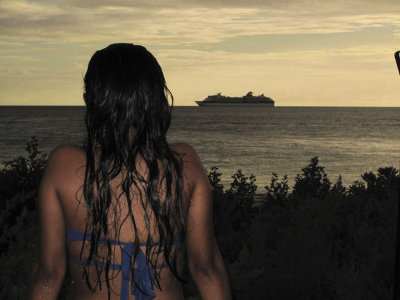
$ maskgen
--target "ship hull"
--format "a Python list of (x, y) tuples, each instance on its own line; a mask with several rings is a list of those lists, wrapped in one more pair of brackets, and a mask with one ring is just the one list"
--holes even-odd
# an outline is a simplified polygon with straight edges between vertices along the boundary
[(210, 102), (198, 101), (194, 101), (200, 106), (210, 106), (217, 107), (215, 106), (224, 107), (274, 107), (274, 103), (253, 103), (245, 102), (231, 103), (227, 102), (227, 103)]

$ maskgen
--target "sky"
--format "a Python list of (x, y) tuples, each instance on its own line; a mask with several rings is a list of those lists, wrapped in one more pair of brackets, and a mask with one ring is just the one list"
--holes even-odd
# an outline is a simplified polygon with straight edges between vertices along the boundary
[(97, 50), (117, 42), (129, 42), (142, 45), (155, 55), (163, 69), (169, 89), (174, 94), (174, 105), (195, 105), (194, 101), (220, 92), (229, 96), (241, 96), (250, 91), (257, 95), (262, 93), (274, 99), (276, 106), (400, 106), (400, 78), (393, 55), (396, 50), (400, 50), (400, 0), (394, 0), (218, 0), (115, 0), (39, 0), (35, 1), (15, 0), (0, 0), (0, 105), (82, 105), (83, 79), (90, 57)]

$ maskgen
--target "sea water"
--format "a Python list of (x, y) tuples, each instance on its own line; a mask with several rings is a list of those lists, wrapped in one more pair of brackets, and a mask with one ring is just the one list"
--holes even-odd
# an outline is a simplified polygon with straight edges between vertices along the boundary
[[(287, 176), (292, 185), (295, 177), (313, 156), (318, 156), (320, 161), (331, 181), (336, 181), (341, 174), (345, 186), (356, 180), (361, 180), (361, 173), (372, 171), (376, 172), (379, 167), (392, 166), (399, 168), (400, 158), (400, 108), (307, 107), (174, 107), (172, 125), (167, 136), (170, 142), (184, 142), (192, 144), (196, 149), (205, 167), (209, 169), (213, 166), (218, 167), (222, 175), (223, 183), (227, 186), (231, 180), (230, 176), (240, 168), (245, 175), (255, 174), (257, 179), (258, 192), (264, 192), (263, 187), (270, 182), (272, 172)], [(81, 144), (85, 136), (85, 129), (83, 119), (84, 107), (4, 107), (0, 108), (0, 161), (4, 162), (24, 153), (24, 149), (31, 136), (38, 138), (40, 151), (48, 153), (56, 146), (62, 144)]]

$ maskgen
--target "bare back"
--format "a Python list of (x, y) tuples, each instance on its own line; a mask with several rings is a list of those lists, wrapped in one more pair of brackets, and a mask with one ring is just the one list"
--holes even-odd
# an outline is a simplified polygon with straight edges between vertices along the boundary
[[(53, 173), (49, 174), (55, 181), (58, 196), (61, 206), (65, 224), (65, 228), (69, 228), (81, 232), (85, 231), (86, 217), (87, 213), (82, 193), (82, 188), (84, 181), (86, 161), (85, 154), (81, 148), (70, 146), (64, 146), (57, 149), (53, 155), (57, 155), (57, 165)], [(82, 265), (74, 263), (70, 261), (69, 267), (70, 267), (74, 289), (75, 299), (96, 299), (107, 296), (104, 272), (102, 276), (103, 285), (101, 293), (91, 294), (86, 283), (82, 278)], [(122, 221), (130, 214), (124, 197), (118, 198), (118, 215), (121, 217), (117, 220), (110, 214), (109, 224), (116, 224), (120, 232), (114, 235), (119, 237), (119, 241), (126, 242), (134, 242), (134, 235), (132, 231), (132, 224), (129, 219)], [(181, 284), (172, 276), (167, 268), (163, 268), (160, 272), (160, 282), (161, 290), (154, 288), (157, 299), (183, 299)], [(132, 211), (136, 221), (137, 233), (141, 243), (146, 242), (147, 235), (147, 231), (144, 219), (145, 216), (139, 195), (135, 195), (137, 196), (132, 198)], [(120, 299), (119, 297), (121, 288), (122, 274), (121, 270), (114, 270), (110, 272), (110, 285), (112, 292), (113, 290), (111, 299)], [(67, 254), (69, 258), (79, 258), (81, 253), (82, 241), (73, 241), (67, 245), (68, 252)], [(122, 173), (111, 181), (112, 195), (121, 195), (120, 185)], [(122, 260), (122, 252), (119, 245), (113, 246), (113, 255), (111, 263), (116, 264)], [(189, 192), (190, 186), (186, 180), (183, 200), (186, 207), (189, 202)], [(106, 248), (100, 246), (100, 252), (103, 251), (106, 256)], [(150, 227), (155, 228), (154, 220), (152, 217)], [(82, 256), (86, 258), (88, 248), (87, 246)], [(162, 264), (161, 257), (154, 264)], [(93, 276), (91, 284), (95, 286), (95, 276)], [(140, 250), (145, 251), (145, 247), (142, 246)], [(175, 150), (179, 150), (179, 144), (176, 148)], [(157, 236), (152, 239), (157, 241)], [(94, 269), (92, 274), (95, 274)]]
[[(80, 257), (82, 241), (74, 241), (68, 244), (66, 250), (66, 229), (70, 228), (79, 232), (83, 232), (86, 224), (86, 210), (82, 196), (82, 188), (84, 180), (86, 157), (82, 149), (74, 146), (62, 146), (52, 152), (42, 179), (39, 194), (40, 232), (40, 250), (37, 270), (34, 270), (33, 280), (31, 284), (30, 299), (40, 299), (44, 293), (48, 299), (55, 299), (61, 286), (67, 265), (68, 257), (74, 289), (74, 299), (107, 299), (106, 283), (102, 281), (102, 290), (92, 294), (82, 276), (82, 265), (70, 262)], [(186, 236), (186, 254), (188, 267), (203, 299), (230, 299), (229, 285), (223, 261), (217, 246), (213, 232), (212, 217), (212, 203), (210, 187), (205, 171), (194, 149), (186, 144), (171, 145), (172, 150), (182, 157), (183, 196), (182, 201), (185, 208)], [(155, 298), (163, 300), (172, 299), (184, 299), (181, 285), (171, 274), (168, 268), (161, 268), (160, 273), (160, 289), (154, 288)], [(132, 202), (132, 211), (137, 222), (137, 233), (141, 242), (145, 241), (147, 231), (143, 218), (144, 212), (135, 197)], [(117, 270), (113, 270), (110, 274), (111, 299), (120, 299), (122, 274)], [(122, 224), (118, 240), (123, 243), (134, 242), (134, 233), (128, 220)], [(112, 261), (117, 263), (121, 261), (122, 252), (120, 246), (114, 246)], [(126, 216), (128, 208), (121, 197), (119, 216)], [(118, 194), (118, 176), (111, 185), (114, 193)], [(164, 263), (157, 259), (151, 263), (158, 264)], [(130, 292), (127, 299), (136, 299)], [(94, 282), (95, 278), (89, 277), (89, 280)], [(152, 222), (150, 228), (156, 225)], [(156, 232), (153, 239), (157, 239)]]

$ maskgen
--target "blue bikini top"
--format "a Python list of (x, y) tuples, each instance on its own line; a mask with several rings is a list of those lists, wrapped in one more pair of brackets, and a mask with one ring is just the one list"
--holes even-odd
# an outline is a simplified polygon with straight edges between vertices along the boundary
[[(154, 298), (155, 294), (153, 288), (155, 279), (155, 275), (152, 267), (149, 268), (146, 263), (146, 256), (140, 248), (135, 259), (136, 268), (134, 268), (134, 276), (136, 283), (132, 282), (130, 289), (132, 295), (135, 295), (135, 299), (140, 300), (149, 300)], [(109, 268), (115, 270), (122, 270), (121, 293), (120, 300), (129, 300), (129, 285), (131, 277), (130, 262), (134, 247), (134, 242), (123, 242), (114, 240), (110, 240), (111, 245), (120, 245), (122, 249), (122, 259), (121, 264), (110, 264)], [(66, 240), (67, 244), (74, 241), (83, 241), (85, 238), (84, 233), (66, 226)], [(87, 261), (76, 258), (71, 258), (70, 261), (77, 264), (86, 264)], [(166, 263), (154, 266), (158, 269), (167, 267)], [(99, 238), (99, 244), (106, 244), (106, 240), (103, 238)], [(98, 265), (105, 268), (106, 263), (100, 261)], [(92, 236), (87, 234), (86, 237), (86, 241), (90, 241)], [(179, 239), (176, 237), (173, 244), (177, 244)], [(146, 246), (146, 243), (140, 243), (139, 246)], [(92, 261), (89, 265), (96, 265)], [(160, 245), (156, 242), (151, 245)]]

